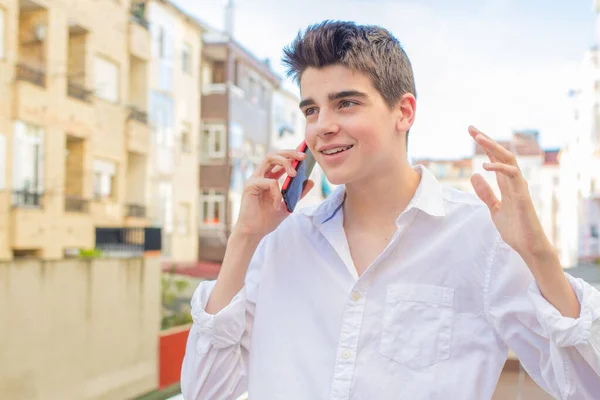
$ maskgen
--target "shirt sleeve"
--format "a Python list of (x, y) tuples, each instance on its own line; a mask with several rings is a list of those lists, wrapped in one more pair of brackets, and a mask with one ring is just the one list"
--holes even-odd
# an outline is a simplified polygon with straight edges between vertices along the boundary
[(600, 293), (584, 281), (565, 274), (581, 305), (581, 313), (577, 319), (565, 317), (543, 297), (531, 273), (522, 258), (509, 246), (499, 238), (490, 256), (486, 271), (486, 281), (484, 287), (485, 310), (488, 318), (499, 338), (511, 349), (515, 352), (524, 368), (536, 383), (557, 399), (597, 399), (600, 392)]
[(181, 374), (181, 387), (183, 396), (187, 400), (222, 399), (235, 399), (247, 391), (247, 371), (250, 339), (252, 331), (257, 292), (261, 273), (265, 258), (265, 238), (260, 244), (248, 268), (244, 286), (224, 309), (213, 315), (206, 312), (205, 308), (216, 281), (205, 281), (200, 283), (191, 300), (193, 324), (189, 334)]

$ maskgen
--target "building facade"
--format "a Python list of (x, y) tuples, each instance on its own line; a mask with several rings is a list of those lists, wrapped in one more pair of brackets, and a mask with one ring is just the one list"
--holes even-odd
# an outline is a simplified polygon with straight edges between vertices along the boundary
[(413, 165), (422, 165), (429, 169), (444, 186), (451, 187), (466, 192), (474, 192), (470, 182), (470, 178), (472, 174), (472, 158), (463, 158), (465, 159), (449, 160), (434, 160), (422, 159), (413, 161)]
[(148, 120), (152, 128), (149, 170), (147, 176), (148, 188), (152, 195), (149, 201), (149, 215), (152, 225), (162, 228), (163, 257), (175, 261), (192, 261), (197, 259), (198, 239), (198, 230), (196, 225), (198, 209), (198, 197), (197, 186), (193, 183), (198, 182), (198, 133), (200, 129), (200, 81), (203, 27), (167, 0), (148, 0), (142, 3), (141, 12), (149, 20), (151, 39), (151, 60), (149, 68)]
[(580, 77), (580, 88), (573, 91), (570, 96), (572, 103), (573, 123), (569, 139), (561, 154), (560, 171), (562, 185), (560, 217), (561, 237), (564, 247), (561, 257), (563, 264), (574, 265), (584, 262), (600, 259), (600, 189), (600, 53), (595, 46), (584, 55)]
[(145, 226), (148, 222), (143, 211), (148, 200), (142, 177), (148, 166), (149, 128), (142, 115), (146, 110), (145, 95), (148, 83), (145, 74), (150, 57), (150, 35), (146, 21), (131, 15), (131, 1), (34, 0), (0, 0), (0, 161), (0, 260), (28, 255), (57, 260), (72, 250), (94, 248), (94, 228), (101, 226)]
[(202, 76), (202, 100), (200, 145), (199, 218), (199, 244), (198, 255), (200, 260), (222, 261), (228, 236), (237, 219), (244, 182), (251, 175), (270, 147), (272, 94), (280, 83), (280, 79), (271, 69), (268, 63), (257, 59), (229, 36), (209, 31), (204, 37)]

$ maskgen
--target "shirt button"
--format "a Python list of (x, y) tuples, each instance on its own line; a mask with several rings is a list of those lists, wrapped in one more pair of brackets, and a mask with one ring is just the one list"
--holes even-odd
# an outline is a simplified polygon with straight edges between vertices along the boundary
[(361, 297), (359, 292), (355, 291), (352, 294), (352, 298), (354, 301), (358, 301), (360, 298)]
[(351, 355), (350, 351), (346, 350), (344, 352), (343, 350), (342, 357), (345, 359), (349, 359)]

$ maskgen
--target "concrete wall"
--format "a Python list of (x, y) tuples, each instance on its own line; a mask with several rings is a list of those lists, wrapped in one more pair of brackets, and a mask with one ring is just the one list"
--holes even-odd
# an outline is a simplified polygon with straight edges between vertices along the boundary
[(55, 261), (21, 260), (0, 264), (0, 340), (2, 347), (0, 354), (0, 398), (36, 400), (53, 399), (128, 399), (156, 388), (158, 384), (158, 341), (160, 325), (160, 268), (158, 258), (122, 260), (113, 259), (88, 261), (72, 260)]

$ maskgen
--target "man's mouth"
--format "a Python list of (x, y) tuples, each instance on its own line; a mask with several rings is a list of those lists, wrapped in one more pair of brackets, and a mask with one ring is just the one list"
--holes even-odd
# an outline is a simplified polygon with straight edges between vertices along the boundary
[(333, 148), (331, 149), (323, 150), (320, 152), (326, 155), (331, 155), (335, 154), (348, 150), (353, 147), (353, 145), (349, 145), (349, 146)]

